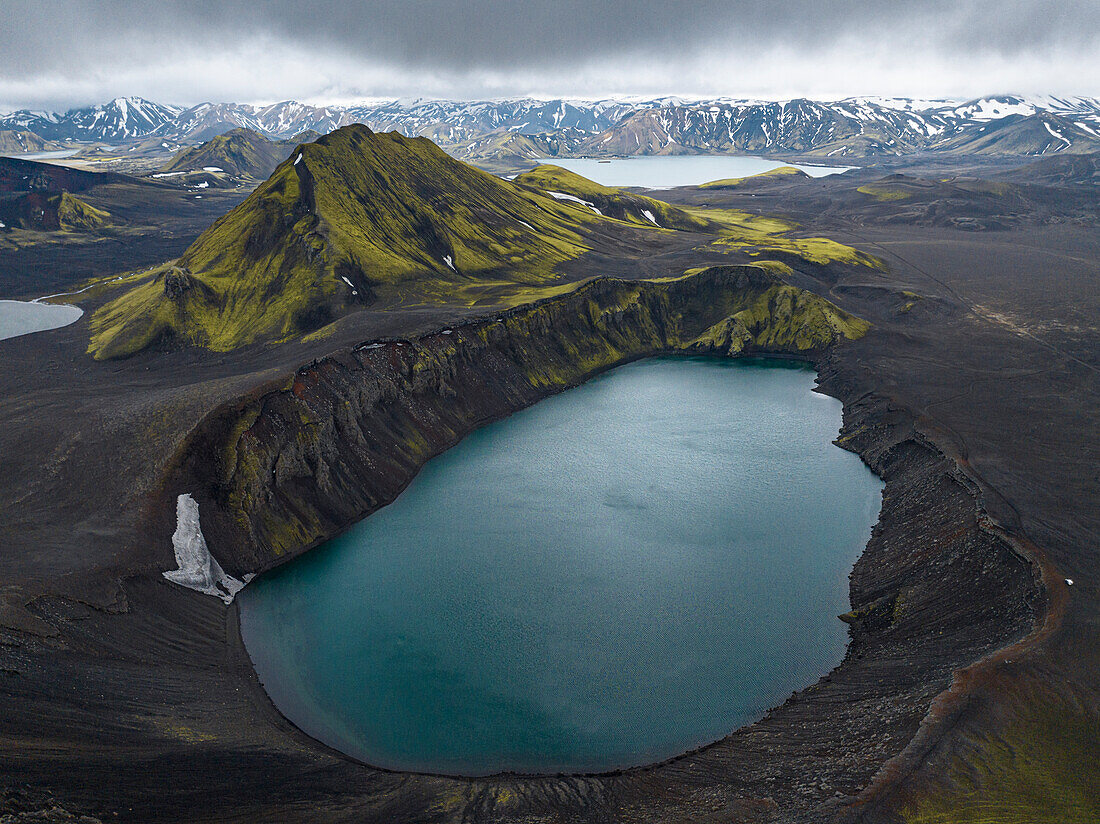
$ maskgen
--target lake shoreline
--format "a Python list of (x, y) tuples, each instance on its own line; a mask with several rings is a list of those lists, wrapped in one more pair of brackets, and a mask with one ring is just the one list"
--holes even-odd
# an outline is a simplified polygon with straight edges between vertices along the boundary
[[(532, 776), (501, 775), (467, 780), (417, 773), (378, 772), (407, 778), (417, 776), (446, 794), (464, 786), (498, 795), (520, 793), (531, 811), (557, 809), (555, 782), (585, 781), (578, 803), (591, 808), (610, 789), (600, 782), (647, 782), (664, 770), (717, 769), (745, 775), (738, 791), (749, 793), (764, 771), (777, 770), (785, 786), (804, 770), (850, 795), (863, 788), (882, 766), (879, 750), (866, 751), (861, 742), (882, 724), (867, 704), (881, 702), (881, 712), (893, 718), (900, 700), (906, 723), (893, 726), (883, 744), (903, 758), (934, 698), (949, 688), (953, 670), (1027, 635), (1042, 604), (1030, 562), (986, 524), (976, 491), (960, 483), (958, 466), (916, 431), (911, 420), (892, 413), (887, 402), (859, 391), (826, 350), (802, 356), (820, 370), (822, 391), (844, 401), (844, 428), (837, 443), (856, 453), (887, 483), (883, 510), (868, 545), (851, 574), (850, 642), (844, 662), (813, 685), (798, 692), (756, 722), (712, 744), (650, 766), (590, 775)], [(938, 551), (956, 567), (957, 585), (927, 590), (929, 572), (919, 550), (929, 544), (928, 528), (943, 521), (954, 537)], [(291, 394), (335, 386), (337, 362), (320, 362), (298, 372)], [(1001, 593), (977, 600), (957, 596), (977, 578), (975, 566), (999, 570), (988, 583)], [(382, 345), (382, 361), (409, 375), (416, 375), (407, 358), (413, 351), (404, 340)], [(262, 700), (282, 726), (318, 746), (279, 714), (253, 672), (247, 677), (256, 700)], [(435, 364), (416, 381), (425, 392), (438, 380), (450, 391), (456, 387), (444, 364)], [(947, 636), (929, 636), (922, 616), (929, 610), (955, 629)], [(232, 644), (237, 667), (252, 668), (234, 615)], [(921, 598), (909, 602), (901, 620), (893, 619), (902, 591), (915, 586)], [(475, 417), (477, 427), (508, 415), (516, 402), (513, 395), (508, 407)], [(826, 765), (814, 754), (825, 740), (835, 755)], [(653, 353), (618, 358), (590, 375)], [(421, 339), (434, 345), (451, 340), (441, 332)], [(505, 345), (511, 332), (501, 329), (493, 345)], [(867, 668), (890, 673), (890, 678), (868, 678)], [(546, 328), (567, 333), (565, 317)], [(930, 518), (924, 529), (913, 529), (914, 517)], [(411, 475), (386, 495), (396, 497), (411, 479)], [(753, 742), (762, 737), (768, 742), (766, 757)], [(808, 723), (816, 732), (807, 738), (798, 731)], [(277, 407), (270, 398), (261, 404), (272, 413)], [(899, 633), (906, 639), (900, 649), (892, 638)], [(994, 614), (987, 611), (989, 602), (999, 604)], [(779, 796), (794, 804), (797, 794)], [(439, 451), (456, 441), (448, 437)], [(313, 539), (302, 552), (321, 542)], [(495, 368), (482, 357), (483, 368)], [(361, 763), (341, 754), (349, 764)]]
[[(429, 462), (396, 501), (311, 553), (251, 581), (238, 597), (249, 654), (275, 703), (314, 737), (378, 767), (470, 777), (500, 773), (606, 772), (657, 762), (725, 736), (842, 660), (848, 634), (835, 616), (848, 610), (847, 575), (869, 534), (880, 504), (880, 484), (857, 460), (832, 445), (840, 426), (840, 405), (813, 395), (810, 365), (781, 359), (732, 359), (673, 354), (618, 367), (476, 431)], [(440, 675), (442, 666), (449, 687), (435, 690), (439, 704), (414, 698)], [(691, 692), (712, 681), (738, 686), (731, 693)], [(678, 661), (676, 675), (642, 662)], [(525, 680), (528, 666), (540, 672), (535, 682)], [(448, 697), (458, 689), (475, 691), (461, 699)], [(342, 684), (360, 685), (346, 697)], [(374, 721), (391, 713), (382, 730)]]

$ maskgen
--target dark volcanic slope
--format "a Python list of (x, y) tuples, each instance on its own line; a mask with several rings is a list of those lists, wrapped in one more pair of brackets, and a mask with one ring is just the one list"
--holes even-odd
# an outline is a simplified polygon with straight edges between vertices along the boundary
[[(208, 225), (245, 196), (239, 191), (191, 190), (108, 172), (89, 172), (58, 165), (0, 157), (0, 222), (6, 224), (0, 228), (0, 298), (35, 297), (71, 288), (91, 278), (156, 264), (180, 254)], [(63, 193), (77, 193), (74, 199), (96, 211), (107, 212), (108, 218), (92, 222), (64, 220)]]
[[(0, 611), (0, 773), (7, 788), (0, 810), (60, 806), (109, 821), (639, 821), (1091, 822), (1098, 819), (1100, 581), (1096, 409), (1100, 401), (1099, 242), (1082, 201), (1065, 210), (1036, 196), (1005, 230), (979, 231), (874, 219), (896, 208), (856, 190), (881, 174), (852, 181), (808, 181), (747, 192), (672, 193), (686, 199), (787, 214), (886, 260), (890, 270), (795, 261), (789, 278), (875, 324), (863, 339), (814, 351), (827, 391), (845, 400), (844, 446), (857, 450), (887, 481), (881, 522), (852, 576), (852, 644), (844, 665), (757, 723), (702, 751), (653, 768), (604, 777), (451, 779), (379, 773), (314, 744), (279, 718), (257, 684), (239, 643), (233, 607), (164, 582), (159, 572), (171, 567), (172, 497), (187, 488), (202, 499), (214, 552), (238, 574), (271, 563), (262, 547), (300, 548), (392, 495), (423, 459), (473, 427), (618, 361), (663, 348), (676, 311), (689, 328), (730, 297), (730, 274), (685, 280), (657, 301), (648, 288), (606, 279), (533, 308), (441, 303), (351, 314), (328, 338), (214, 354), (192, 349), (103, 363), (84, 356), (88, 322), (0, 344), (0, 575), (5, 585)], [(672, 275), (719, 255), (684, 232), (623, 262), (620, 273)], [(247, 547), (219, 545), (236, 527), (213, 513), (244, 504), (261, 539)], [(782, 316), (770, 300), (763, 329)], [(1038, 589), (1031, 562), (1038, 562), (1046, 589)]]
[(0, 157), (0, 193), (83, 191), (94, 186), (116, 183), (134, 182), (133, 178), (113, 173), (103, 173), (89, 172), (52, 164), (14, 158)]

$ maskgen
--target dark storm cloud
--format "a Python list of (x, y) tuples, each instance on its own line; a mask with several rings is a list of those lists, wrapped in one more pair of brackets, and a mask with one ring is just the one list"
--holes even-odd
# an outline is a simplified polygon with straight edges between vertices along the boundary
[[(1028, 75), (1011, 67), (1035, 66), (1045, 84), (1066, 74), (1058, 92), (1097, 93), (1096, 52), (1100, 39), (1100, 1), (878, 2), (851, 0), (605, 2), (570, 0), (537, 3), (508, 0), (336, 2), (299, 0), (159, 3), (88, 0), (81, 2), (4, 2), (0, 43), (0, 98), (40, 91), (43, 101), (92, 92), (168, 94), (184, 103), (224, 88), (221, 97), (345, 94), (408, 94), (418, 89), (453, 94), (517, 93), (541, 85), (546, 92), (569, 94), (629, 91), (632, 75), (638, 92), (743, 94), (745, 79), (760, 92), (782, 92), (848, 86), (862, 77), (865, 88), (846, 88), (851, 93), (891, 93), (874, 82), (912, 85), (895, 91), (907, 94), (931, 80), (960, 86), (981, 81), (1000, 91), (999, 69), (1011, 80)], [(112, 86), (137, 80), (143, 90)]]

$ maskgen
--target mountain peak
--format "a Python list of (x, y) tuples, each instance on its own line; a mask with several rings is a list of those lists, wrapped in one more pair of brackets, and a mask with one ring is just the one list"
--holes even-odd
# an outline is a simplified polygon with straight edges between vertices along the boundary
[(309, 333), (364, 304), (419, 300), (486, 282), (536, 284), (553, 278), (556, 266), (588, 250), (586, 227), (606, 220), (528, 188), (505, 181), (453, 159), (426, 138), (408, 138), (395, 132), (377, 133), (358, 123), (337, 130), (312, 143), (298, 145), (261, 186), (196, 240), (171, 267), (163, 267), (101, 309), (93, 316), (91, 351), (99, 358), (126, 356), (155, 345), (197, 345), (220, 351), (259, 341), (279, 341)]

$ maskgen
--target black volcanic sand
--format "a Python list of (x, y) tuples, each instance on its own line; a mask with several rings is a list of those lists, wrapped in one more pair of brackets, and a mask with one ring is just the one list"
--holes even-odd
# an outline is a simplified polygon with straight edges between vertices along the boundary
[[(372, 338), (417, 335), (487, 311), (448, 307), (355, 314), (325, 340), (217, 354), (186, 351), (98, 364), (85, 355), (88, 316), (63, 329), (0, 342), (0, 607), (0, 814), (54, 810), (44, 820), (70, 820), (66, 812), (127, 821), (896, 821), (972, 792), (1011, 821), (1018, 789), (1032, 783), (1075, 805), (1061, 820), (1087, 820), (1096, 810), (1099, 686), (1100, 562), (1095, 550), (1100, 532), (1100, 378), (1100, 233), (1095, 230), (1096, 196), (1035, 190), (998, 230), (970, 231), (909, 214), (913, 199), (869, 205), (854, 189), (883, 174), (866, 170), (823, 182), (811, 181), (748, 192), (673, 190), (663, 198), (785, 214), (886, 260), (891, 271), (797, 265), (793, 280), (876, 324), (868, 336), (819, 360), (824, 390), (845, 402), (844, 446), (855, 450), (887, 481), (881, 520), (852, 577), (852, 640), (845, 663), (762, 720), (709, 747), (659, 766), (600, 777), (454, 779), (389, 773), (367, 768), (306, 738), (279, 715), (259, 686), (240, 642), (235, 608), (164, 582), (159, 572), (174, 566), (162, 479), (176, 451), (205, 414), (227, 400), (285, 383), (290, 372), (330, 352)], [(713, 261), (691, 253), (690, 236), (619, 261), (581, 260), (572, 275), (654, 276)], [(0, 254), (0, 272), (45, 272), (53, 254), (48, 244)], [(1047, 742), (1038, 761), (1011, 761), (1030, 739)], [(1009, 215), (975, 201), (973, 218)], [(192, 232), (182, 217), (166, 232)], [(959, 201), (955, 188), (933, 199)]]
[[(36, 169), (57, 170), (44, 193), (50, 196), (64, 189), (79, 193), (80, 200), (111, 213), (110, 225), (93, 231), (42, 231), (0, 227), (0, 298), (31, 298), (78, 288), (85, 280), (158, 264), (180, 255), (212, 222), (244, 199), (251, 190), (248, 186), (234, 189), (190, 189), (165, 181), (144, 180), (116, 174), (83, 172), (49, 164), (23, 162)], [(0, 207), (4, 200), (28, 196), (24, 191), (4, 192), (4, 165), (17, 163), (0, 157)]]

